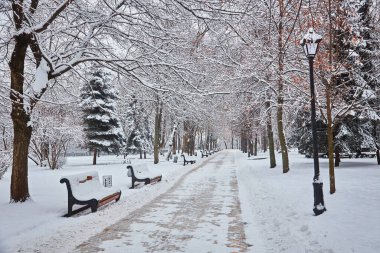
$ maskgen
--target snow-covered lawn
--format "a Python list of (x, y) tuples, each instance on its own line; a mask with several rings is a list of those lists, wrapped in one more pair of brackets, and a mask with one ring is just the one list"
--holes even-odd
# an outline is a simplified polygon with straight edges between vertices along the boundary
[(320, 159), (321, 175), (324, 185), (324, 198), (327, 211), (318, 217), (313, 215), (313, 193), (312, 180), (314, 172), (313, 159), (306, 158), (295, 152), (290, 152), (290, 172), (282, 175), (282, 169), (279, 163), (280, 157), (277, 153), (277, 168), (269, 169), (268, 160), (251, 160), (243, 159), (242, 155), (237, 155), (244, 161), (238, 171), (239, 188), (244, 220), (248, 223), (247, 236), (255, 249), (253, 252), (287, 252), (291, 253), (306, 252), (312, 252), (345, 253), (349, 252), (364, 253), (380, 253), (380, 167), (374, 158), (342, 159), (341, 165), (335, 169), (336, 184), (337, 192), (330, 196), (329, 188), (328, 159)]
[[(380, 166), (376, 165), (376, 158), (343, 159), (340, 167), (336, 169), (336, 182), (337, 192), (331, 196), (328, 191), (328, 178), (327, 159), (320, 159), (321, 167), (321, 175), (324, 180), (324, 193), (327, 212), (317, 217), (313, 215), (313, 190), (312, 186), (313, 170), (313, 161), (294, 152), (290, 152), (290, 173), (282, 174), (280, 158), (277, 153), (277, 168), (268, 169), (268, 159), (250, 158), (236, 150), (229, 150), (229, 155), (235, 157), (239, 188), (239, 193), (248, 244), (254, 245), (248, 249), (259, 253), (274, 252), (287, 252), (291, 253), (306, 252), (336, 252), (378, 253), (380, 248)], [(127, 175), (126, 165), (121, 157), (109, 156), (101, 156), (96, 166), (91, 165), (92, 157), (69, 157), (63, 169), (53, 171), (31, 165), (29, 172), (29, 184), (32, 200), (22, 204), (9, 204), (10, 170), (6, 173), (4, 179), (0, 181), (0, 253), (27, 252), (71, 252), (76, 246), (129, 214), (171, 188), (180, 177), (192, 169), (213, 158), (197, 158), (197, 164), (184, 166), (180, 163), (162, 161), (154, 166), (151, 158), (146, 160), (132, 159), (132, 164), (147, 162), (152, 169), (160, 171), (163, 175), (163, 182), (136, 189), (128, 189), (131, 183)], [(69, 218), (60, 217), (67, 212), (67, 191), (65, 185), (58, 182), (62, 176), (92, 170), (98, 171), (100, 178), (104, 175), (112, 175), (113, 185), (122, 189), (121, 201), (101, 208), (96, 212)], [(259, 158), (266, 158), (266, 154), (260, 154)]]
[[(63, 169), (53, 171), (46, 168), (37, 167), (30, 163), (29, 176), (29, 190), (32, 197), (31, 201), (21, 204), (9, 204), (10, 170), (6, 173), (0, 183), (0, 253), (27, 252), (55, 252), (71, 252), (75, 246), (109, 226), (168, 190), (178, 179), (183, 174), (194, 168), (197, 164), (184, 166), (180, 157), (178, 163), (168, 162), (161, 156), (159, 164), (154, 165), (152, 157), (142, 160), (132, 157), (131, 161), (132, 165), (146, 162), (151, 170), (161, 171), (163, 177), (161, 182), (136, 189), (129, 189), (132, 180), (127, 176), (127, 164), (123, 164), (123, 158), (114, 156), (100, 156), (96, 166), (92, 166), (92, 157), (68, 157), (67, 162)], [(100, 208), (97, 212), (70, 218), (60, 217), (67, 212), (67, 189), (65, 184), (60, 184), (59, 181), (62, 176), (93, 170), (98, 171), (100, 180), (103, 175), (112, 175), (112, 185), (121, 189), (122, 193), (120, 201)], [(198, 156), (191, 159), (200, 159)]]

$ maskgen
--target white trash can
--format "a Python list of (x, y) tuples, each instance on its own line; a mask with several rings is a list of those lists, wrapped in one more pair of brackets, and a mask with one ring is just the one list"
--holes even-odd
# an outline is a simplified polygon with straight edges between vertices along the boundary
[(103, 178), (103, 185), (104, 187), (108, 187), (108, 188), (112, 187), (112, 175), (104, 175)]

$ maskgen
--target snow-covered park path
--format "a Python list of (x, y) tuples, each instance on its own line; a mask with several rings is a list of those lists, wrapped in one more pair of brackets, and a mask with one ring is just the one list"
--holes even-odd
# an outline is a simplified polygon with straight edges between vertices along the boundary
[(103, 231), (77, 247), (76, 252), (133, 252), (246, 252), (248, 247), (245, 240), (244, 224), (241, 217), (241, 211), (239, 199), (235, 159), (225, 151), (213, 156), (201, 165), (197, 166), (182, 177), (171, 189), (154, 200)]

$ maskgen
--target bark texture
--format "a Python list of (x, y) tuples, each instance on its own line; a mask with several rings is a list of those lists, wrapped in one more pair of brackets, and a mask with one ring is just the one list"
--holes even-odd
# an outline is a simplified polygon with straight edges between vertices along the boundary
[(156, 110), (155, 120), (155, 124), (154, 141), (154, 164), (156, 164), (159, 162), (159, 158), (160, 140), (161, 125), (162, 115), (162, 107), (160, 103), (158, 103)]
[(273, 132), (272, 125), (272, 116), (271, 112), (270, 103), (268, 99), (265, 104), (266, 104), (267, 114), (267, 123), (266, 121), (267, 127), (268, 143), (269, 147), (270, 163), (270, 168), (272, 168), (276, 167), (275, 149)]
[(28, 151), (31, 138), (32, 130), (30, 123), (30, 114), (25, 110), (23, 93), (24, 79), (24, 64), (28, 45), (30, 38), (29, 36), (20, 35), (15, 37), (15, 45), (9, 65), (11, 73), (11, 89), (10, 96), (12, 105), (11, 116), (13, 124), (14, 137), (13, 142), (13, 158), (11, 182), (11, 202), (23, 202), (30, 197), (28, 187)]
[(278, 33), (279, 31), (278, 40), (278, 48), (279, 52), (278, 63), (278, 91), (277, 104), (278, 102), (277, 109), (277, 117), (278, 133), (281, 150), (282, 158), (283, 169), (283, 173), (287, 173), (289, 170), (289, 166), (288, 153), (285, 136), (283, 124), (283, 109), (284, 97), (283, 93), (284, 87), (283, 73), (284, 69), (284, 58), (285, 54), (284, 50), (284, 29), (282, 20), (285, 14), (285, 9), (283, 0), (279, 0), (280, 20), (278, 27)]

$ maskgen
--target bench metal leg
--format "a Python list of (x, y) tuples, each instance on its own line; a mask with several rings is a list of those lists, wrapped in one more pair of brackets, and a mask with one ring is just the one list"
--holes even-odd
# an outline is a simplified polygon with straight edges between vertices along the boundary
[(91, 203), (89, 204), (91, 208), (91, 212), (96, 212), (98, 208), (98, 201), (94, 200), (96, 201), (91, 201)]

